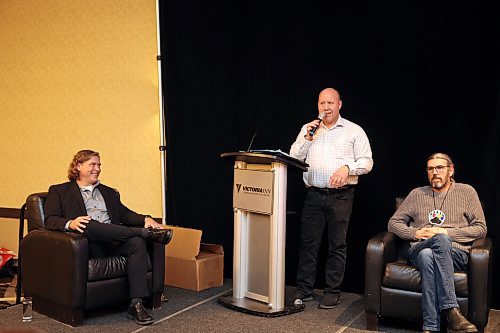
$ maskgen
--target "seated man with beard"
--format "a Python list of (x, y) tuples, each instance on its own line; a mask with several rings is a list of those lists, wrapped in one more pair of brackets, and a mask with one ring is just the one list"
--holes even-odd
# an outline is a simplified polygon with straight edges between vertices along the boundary
[(477, 193), (470, 185), (454, 182), (455, 167), (450, 157), (442, 153), (435, 153), (428, 158), (426, 169), (430, 186), (424, 186), (412, 190), (389, 221), (388, 230), (403, 239), (411, 241), (411, 246), (408, 252), (409, 262), (418, 269), (421, 275), (423, 328), (424, 332), (440, 332), (440, 325), (441, 313), (445, 314), (448, 332), (461, 332), (468, 333), (477, 332), (476, 327), (467, 320), (461, 313), (456, 298), (454, 280), (454, 271), (466, 271), (469, 259), (468, 254), (472, 241), (485, 237), (487, 230), (485, 218)]

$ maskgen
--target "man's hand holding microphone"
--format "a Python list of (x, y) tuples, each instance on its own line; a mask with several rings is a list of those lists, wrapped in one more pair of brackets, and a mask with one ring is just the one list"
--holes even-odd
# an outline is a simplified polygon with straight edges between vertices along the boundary
[(318, 118), (311, 122), (307, 124), (307, 132), (305, 136), (305, 139), (309, 141), (312, 141), (315, 133), (318, 129), (322, 121), (324, 116), (325, 116), (325, 112), (323, 112), (319, 114)]

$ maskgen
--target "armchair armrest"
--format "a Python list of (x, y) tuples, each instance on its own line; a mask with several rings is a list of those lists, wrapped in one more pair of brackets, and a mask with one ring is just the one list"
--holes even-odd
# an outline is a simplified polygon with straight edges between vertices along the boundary
[(468, 317), (471, 322), (481, 327), (486, 327), (488, 320), (488, 314), (490, 309), (492, 282), (492, 274), (493, 268), (492, 261), (493, 257), (492, 242), (489, 237), (474, 240), (470, 252), (468, 281), (469, 295), (469, 306)]
[(88, 274), (88, 245), (87, 238), (80, 234), (39, 229), (28, 233), (20, 243), (20, 264), (25, 294), (34, 297), (36, 303), (36, 296), (45, 299), (62, 306), (72, 308), (84, 308), (86, 300), (86, 289)]
[(396, 244), (397, 236), (390, 232), (381, 232), (370, 239), (367, 245), (366, 251), (365, 262), (365, 311), (371, 313), (378, 314), (380, 311), (380, 294), (382, 277), (387, 263), (395, 261), (397, 258)]

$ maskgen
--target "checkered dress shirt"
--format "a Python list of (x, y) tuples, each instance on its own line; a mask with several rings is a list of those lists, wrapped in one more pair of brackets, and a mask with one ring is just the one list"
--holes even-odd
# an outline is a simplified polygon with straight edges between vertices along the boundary
[(98, 221), (102, 223), (111, 223), (111, 219), (108, 212), (104, 199), (101, 193), (98, 188), (99, 182), (94, 185), (80, 187), (80, 189), (84, 202), (87, 213), (92, 219)]
[(350, 171), (347, 180), (348, 185), (353, 185), (358, 183), (358, 176), (370, 172), (373, 166), (372, 152), (369, 141), (363, 129), (358, 125), (340, 116), (334, 127), (329, 129), (322, 123), (316, 132), (313, 141), (309, 141), (304, 138), (307, 133), (307, 124), (303, 125), (301, 130), (297, 137), (296, 141), (291, 145), (290, 155), (309, 164), (308, 171), (303, 174), (304, 183), (308, 187), (312, 186), (320, 188), (326, 188), (330, 187), (329, 182), (330, 176), (337, 170), (344, 165), (348, 166)]

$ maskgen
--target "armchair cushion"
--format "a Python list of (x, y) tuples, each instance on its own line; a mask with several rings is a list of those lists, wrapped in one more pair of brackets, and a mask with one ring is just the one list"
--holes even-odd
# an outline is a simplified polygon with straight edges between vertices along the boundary
[(90, 259), (88, 263), (89, 269), (88, 277), (88, 281), (96, 281), (124, 276), (126, 273), (126, 266), (127, 260), (122, 256), (115, 256), (113, 257), (107, 257)]
[[(382, 281), (382, 285), (386, 287), (421, 293), (421, 276), (419, 271), (414, 267), (410, 265), (409, 266), (405, 260), (399, 260), (387, 264)], [(468, 297), (468, 284), (466, 272), (455, 272), (454, 276), (455, 282), (455, 289), (457, 297)]]
[[(96, 281), (124, 276), (126, 275), (127, 261), (125, 257), (121, 256), (111, 256), (113, 257), (94, 258), (89, 260), (88, 267), (88, 281)], [(151, 262), (148, 257), (147, 268), (148, 272), (152, 270)]]

